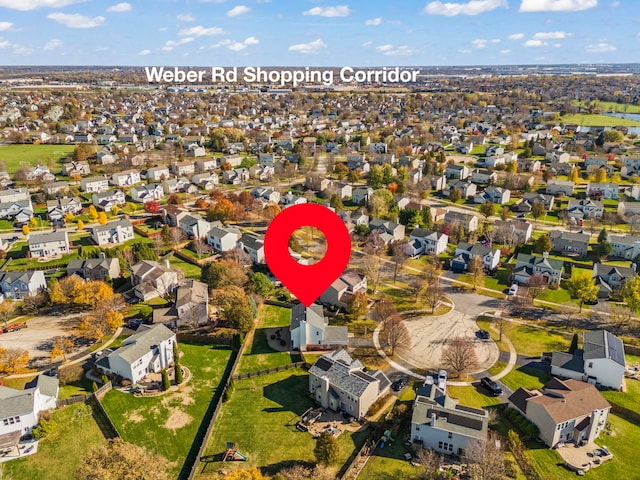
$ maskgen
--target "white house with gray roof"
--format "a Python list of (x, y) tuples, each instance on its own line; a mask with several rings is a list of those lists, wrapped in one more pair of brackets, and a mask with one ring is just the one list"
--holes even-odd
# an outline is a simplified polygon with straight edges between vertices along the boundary
[(433, 384), (427, 384), (417, 389), (413, 409), (410, 438), (413, 443), (440, 453), (463, 456), (474, 442), (485, 442), (487, 438), (488, 426), (488, 414), (486, 410), (459, 405), (457, 400), (446, 395), (444, 391)]
[(127, 219), (121, 219), (121, 220), (110, 222), (104, 225), (100, 225), (92, 228), (92, 238), (95, 243), (100, 246), (111, 244), (117, 244), (125, 242), (134, 238), (134, 231), (131, 221)]
[(55, 409), (59, 388), (59, 383), (57, 378), (40, 375), (24, 385), (24, 390), (18, 390), (0, 385), (0, 455), (10, 453), (17, 445), (21, 437), (30, 434), (33, 428), (38, 425), (40, 412)]
[(37, 234), (30, 234), (28, 241), (29, 250), (33, 258), (43, 258), (59, 256), (64, 254), (68, 254), (70, 250), (69, 242), (66, 230), (50, 232), (49, 233)]
[(351, 297), (358, 292), (363, 293), (367, 292), (367, 277), (364, 275), (354, 270), (346, 271), (338, 278), (323, 292), (318, 301), (323, 304), (333, 306), (340, 308), (347, 308)]
[(173, 346), (176, 342), (176, 335), (168, 328), (161, 324), (151, 326), (143, 325), (139, 327), (136, 333), (124, 340), (122, 346), (114, 351), (106, 350), (96, 357), (95, 364), (98, 369), (107, 374), (116, 375), (129, 380), (135, 384), (143, 379), (150, 373), (157, 373), (170, 366), (174, 362), (173, 351)]
[(522, 285), (528, 284), (531, 277), (537, 274), (542, 275), (547, 281), (549, 285), (554, 284), (559, 285), (561, 280), (564, 262), (560, 260), (552, 259), (548, 258), (548, 253), (544, 252), (542, 256), (519, 253), (516, 258), (516, 265), (513, 273), (515, 282)]
[(244, 250), (251, 258), (254, 264), (265, 264), (264, 247), (264, 237), (265, 236), (251, 233), (244, 233), (237, 242), (237, 248)]
[(198, 213), (194, 213), (183, 216), (178, 222), (178, 226), (187, 237), (192, 238), (205, 238), (209, 232), (213, 228), (213, 224), (204, 219)]
[(81, 191), (90, 193), (103, 192), (109, 190), (109, 180), (105, 177), (90, 177), (86, 178), (83, 178), (80, 182)]
[(139, 203), (143, 203), (154, 200), (156, 201), (164, 198), (165, 193), (162, 185), (158, 183), (151, 183), (131, 188), (130, 193), (131, 197), (134, 201)]
[(109, 190), (105, 192), (94, 193), (92, 196), (92, 202), (94, 206), (103, 209), (106, 213), (111, 212), (114, 206), (126, 204), (125, 194), (120, 190), (115, 190)]
[(13, 271), (0, 273), (0, 290), (4, 298), (21, 299), (26, 296), (31, 296), (36, 295), (47, 288), (46, 279), (42, 270), (35, 270), (31, 271)]
[(237, 247), (237, 243), (242, 234), (237, 228), (229, 227), (213, 227), (207, 234), (207, 243), (218, 252), (224, 252), (232, 250)]
[(348, 337), (347, 328), (343, 326), (328, 326), (328, 320), (324, 315), (322, 306), (315, 303), (306, 308), (303, 304), (297, 304), (292, 307), (290, 315), (290, 332), (293, 349), (302, 351), (313, 350), (324, 350), (335, 347), (346, 346), (348, 342)]
[(625, 369), (625, 358), (624, 345), (621, 339), (605, 330), (595, 330), (593, 331), (585, 331), (583, 335), (583, 349), (577, 349), (573, 355), (567, 353), (554, 351), (551, 357), (551, 374), (566, 378), (570, 378), (617, 390), (621, 390)]
[(317, 403), (325, 408), (346, 413), (357, 419), (364, 417), (374, 402), (387, 392), (390, 384), (389, 380), (381, 370), (366, 370), (359, 360), (353, 360), (345, 350), (340, 349), (320, 356), (309, 370), (309, 391)]

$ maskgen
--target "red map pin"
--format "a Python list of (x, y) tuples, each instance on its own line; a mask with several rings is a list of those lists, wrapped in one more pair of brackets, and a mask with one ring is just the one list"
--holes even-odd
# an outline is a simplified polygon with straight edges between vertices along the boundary
[[(266, 262), (272, 272), (292, 294), (308, 307), (342, 274), (348, 264), (351, 251), (351, 243), (348, 230), (339, 216), (329, 209), (318, 204), (308, 203), (288, 207), (275, 217), (269, 225), (264, 238), (264, 250)], [(291, 255), (289, 249), (289, 239), (298, 228), (309, 226), (319, 229), (324, 235), (326, 240), (326, 253), (320, 261), (312, 265), (303, 265), (297, 262)]]

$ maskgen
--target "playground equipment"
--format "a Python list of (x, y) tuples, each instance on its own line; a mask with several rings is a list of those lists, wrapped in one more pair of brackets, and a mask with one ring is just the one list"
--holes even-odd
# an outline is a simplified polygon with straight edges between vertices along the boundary
[(223, 462), (226, 462), (227, 460), (234, 461), (247, 461), (248, 457), (242, 454), (237, 450), (237, 446), (235, 442), (226, 442), (226, 448), (225, 453), (223, 458)]
[(394, 440), (391, 436), (391, 432), (390, 430), (386, 430), (381, 438), (380, 443), (380, 449), (384, 448), (386, 444), (391, 444)]

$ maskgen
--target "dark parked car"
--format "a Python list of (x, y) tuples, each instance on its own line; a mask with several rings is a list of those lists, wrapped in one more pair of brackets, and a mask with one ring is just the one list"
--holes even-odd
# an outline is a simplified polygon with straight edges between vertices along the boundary
[(481, 380), (481, 385), (490, 391), (495, 395), (499, 395), (502, 394), (502, 390), (498, 383), (492, 380), (488, 377), (483, 377)]
[(398, 392), (407, 386), (409, 380), (406, 376), (402, 378), (395, 381), (391, 384), (391, 388), (394, 392)]
[(486, 330), (480, 329), (477, 333), (478, 338), (485, 340), (491, 339), (490, 338), (490, 333)]

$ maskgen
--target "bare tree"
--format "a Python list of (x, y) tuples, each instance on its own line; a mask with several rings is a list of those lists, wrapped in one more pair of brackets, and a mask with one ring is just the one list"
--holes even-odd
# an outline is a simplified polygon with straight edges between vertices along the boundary
[(392, 259), (394, 263), (394, 273), (393, 280), (395, 284), (398, 272), (406, 262), (409, 256), (408, 255), (406, 249), (408, 245), (408, 241), (404, 240), (399, 242), (395, 242), (391, 245)]
[(380, 332), (380, 336), (386, 346), (391, 349), (391, 356), (393, 356), (397, 348), (410, 348), (411, 344), (411, 338), (408, 330), (401, 317), (396, 314), (388, 318), (383, 322), (381, 331)]
[(416, 458), (420, 465), (420, 470), (418, 476), (418, 480), (436, 480), (440, 478), (440, 474), (439, 470), (442, 464), (442, 456), (430, 448), (420, 448), (416, 453)]
[(367, 276), (368, 284), (371, 288), (373, 293), (377, 292), (377, 287), (381, 278), (381, 272), (383, 263), (382, 259), (379, 255), (373, 254), (367, 254), (363, 260), (363, 267), (365, 275)]
[(436, 255), (431, 255), (424, 268), (422, 274), (422, 289), (423, 297), (427, 305), (431, 307), (433, 314), (438, 304), (442, 299), (443, 295), (443, 290), (440, 278), (442, 274), (442, 263)]
[(470, 465), (471, 480), (500, 480), (504, 477), (505, 471), (504, 450), (502, 442), (496, 433), (490, 432), (487, 437), (486, 441), (476, 440), (471, 441), (468, 448), (466, 449), (464, 457)]
[(612, 324), (611, 329), (615, 335), (619, 335), (623, 333), (630, 325), (633, 317), (633, 312), (627, 305), (610, 304), (609, 309), (609, 316), (611, 324)]
[(205, 241), (201, 238), (195, 238), (192, 242), (192, 246), (194, 250), (198, 256), (198, 259), (200, 259), (201, 255), (207, 251), (208, 246)]
[(135, 255), (133, 251), (130, 247), (125, 247), (122, 251), (122, 255), (128, 267), (131, 268), (135, 263)]
[(485, 275), (483, 262), (483, 258), (477, 255), (473, 255), (471, 259), (468, 266), (468, 273), (464, 277), (465, 281), (473, 286), (474, 291), (480, 286), (484, 286), (485, 280)]
[(222, 256), (225, 259), (233, 260), (235, 262), (239, 265), (243, 267), (247, 267), (252, 265), (252, 261), (251, 257), (244, 249), (235, 248), (230, 250), (223, 253)]
[(170, 231), (170, 235), (171, 243), (173, 244), (174, 250), (177, 250), (180, 245), (184, 240), (185, 236), (181, 229), (177, 227), (173, 227)]
[(449, 344), (444, 348), (441, 360), (444, 366), (459, 375), (477, 365), (477, 357), (472, 343), (463, 337), (456, 337), (449, 341)]
[(372, 308), (370, 313), (370, 317), (374, 320), (380, 323), (384, 322), (386, 320), (392, 316), (397, 314), (396, 308), (392, 301), (388, 297), (383, 296), (380, 300), (376, 302)]
[(162, 255), (164, 244), (164, 243), (163, 239), (161, 235), (157, 235), (153, 237), (153, 247), (154, 251), (158, 257)]
[(545, 292), (548, 287), (548, 282), (546, 278), (540, 273), (536, 273), (530, 277), (527, 284), (528, 288), (528, 295), (531, 299), (532, 302), (541, 295)]

